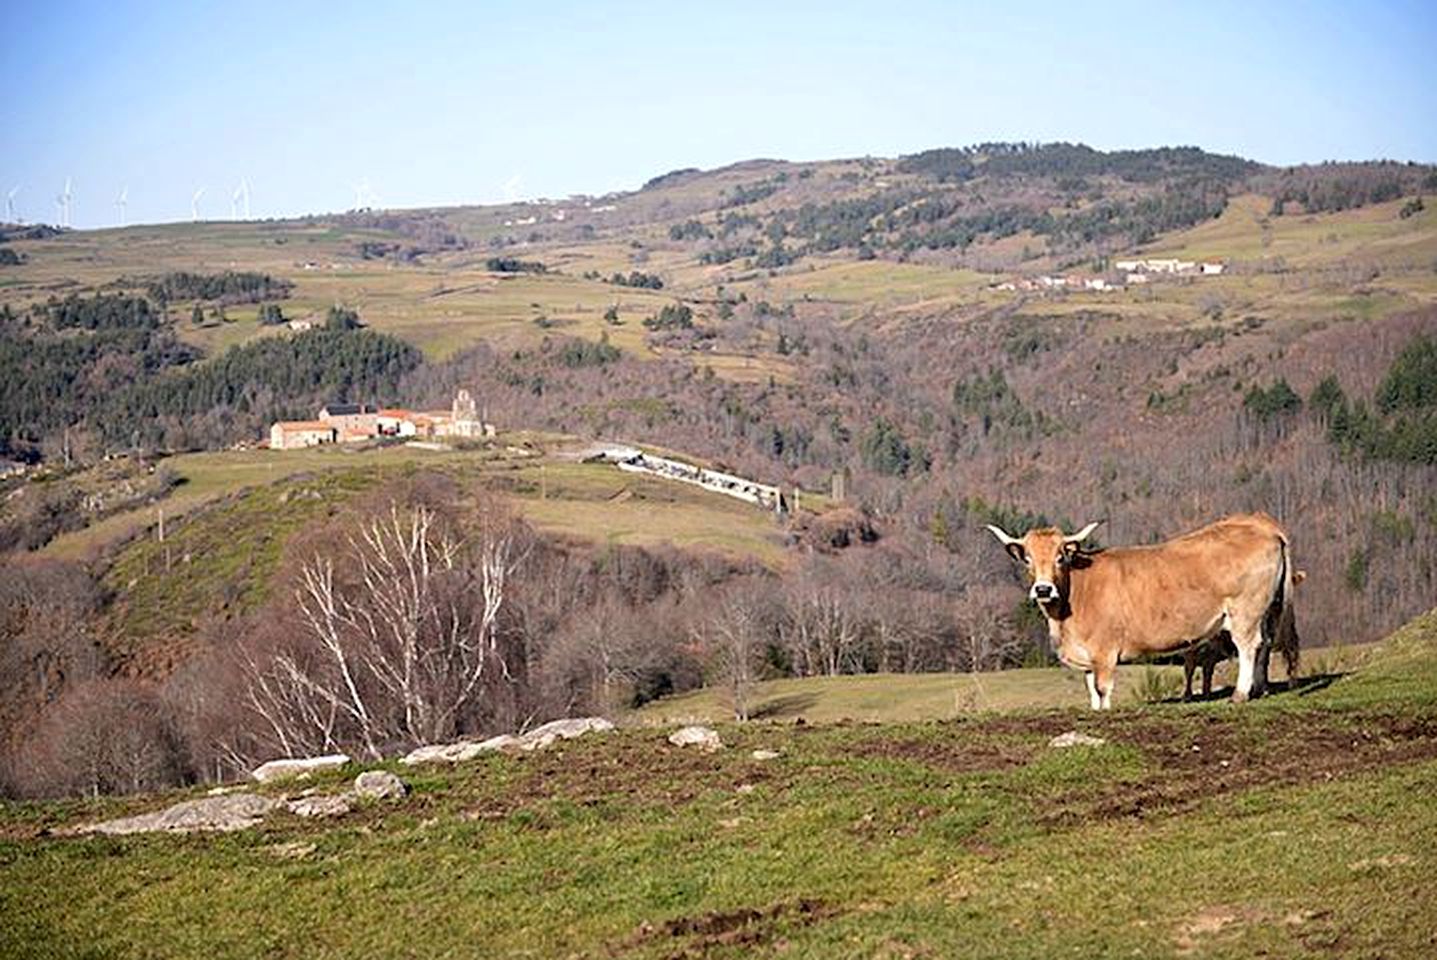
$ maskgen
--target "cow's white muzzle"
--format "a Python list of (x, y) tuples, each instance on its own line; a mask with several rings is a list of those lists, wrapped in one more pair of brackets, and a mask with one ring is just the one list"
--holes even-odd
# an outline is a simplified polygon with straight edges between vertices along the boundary
[(1058, 596), (1057, 586), (1048, 581), (1039, 580), (1034, 582), (1030, 590), (1030, 599), (1040, 604), (1056, 600)]

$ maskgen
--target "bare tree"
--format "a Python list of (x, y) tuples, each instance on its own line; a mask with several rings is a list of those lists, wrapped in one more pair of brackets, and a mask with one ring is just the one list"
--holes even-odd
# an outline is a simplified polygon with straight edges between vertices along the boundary
[(798, 675), (836, 675), (859, 668), (859, 648), (863, 635), (862, 622), (833, 564), (816, 561), (810, 563), (789, 586), (785, 593), (785, 614), (780, 625), (782, 641)]
[(775, 604), (771, 585), (760, 578), (749, 578), (724, 588), (717, 604), (707, 617), (697, 619), (692, 627), (694, 638), (708, 649), (715, 668), (730, 696), (736, 721), (745, 722), (749, 719), (752, 688), (759, 678), (764, 655), (774, 634)]
[(451, 739), (479, 709), (487, 683), (508, 674), (500, 628), (513, 577), (523, 557), (521, 529), (506, 513), (485, 510), (463, 538), (429, 506), (402, 508), (394, 502), (386, 513), (368, 518), (349, 537), (340, 562), (318, 555), (301, 567), (293, 612), (301, 628), (292, 642), (266, 652), (247, 652), (247, 703), (267, 728), (276, 747), (288, 754), (355, 748), (377, 760), (387, 747)]

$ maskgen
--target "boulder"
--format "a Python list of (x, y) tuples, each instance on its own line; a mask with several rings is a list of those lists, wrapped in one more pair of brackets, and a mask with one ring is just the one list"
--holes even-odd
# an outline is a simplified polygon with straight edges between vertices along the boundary
[(499, 750), (512, 750), (531, 751), (546, 748), (561, 739), (569, 739), (593, 732), (613, 731), (615, 725), (601, 717), (566, 718), (552, 721), (519, 736), (503, 734), (482, 741), (462, 740), (446, 744), (427, 745), (417, 748), (399, 760), (405, 766), (426, 763), (455, 763), (470, 760), (484, 753)]
[(266, 814), (283, 804), (283, 800), (250, 793), (231, 793), (181, 802), (161, 811), (81, 826), (74, 832), (116, 835), (152, 832), (171, 832), (184, 833), (208, 831), (225, 832), (245, 829), (258, 825)]
[(406, 766), (427, 763), (455, 763), (467, 761), (487, 752), (519, 746), (519, 738), (505, 734), (479, 741), (462, 740), (446, 744), (427, 745), (417, 748), (399, 760)]
[(342, 754), (306, 758), (283, 758), (266, 762), (251, 772), (251, 778), (258, 782), (267, 783), (287, 778), (303, 776), (316, 772), (340, 768), (351, 761), (349, 756)]
[(615, 729), (614, 724), (602, 717), (587, 717), (556, 720), (542, 725), (518, 737), (517, 745), (520, 750), (530, 751), (547, 748), (559, 739), (571, 739), (593, 732), (607, 732)]
[(760, 761), (767, 761), (777, 759), (781, 754), (777, 751), (766, 749), (755, 749), (751, 755), (753, 760)]
[(718, 733), (713, 729), (702, 726), (687, 726), (677, 730), (669, 736), (668, 742), (676, 746), (695, 746), (706, 752), (712, 752), (721, 749), (723, 745)]
[(353, 808), (355, 799), (352, 793), (340, 793), (342, 794), (308, 796), (289, 801), (285, 805), (290, 812), (298, 816), (308, 818), (317, 818), (341, 816), (350, 812)]
[(1077, 746), (1100, 746), (1106, 743), (1106, 740), (1076, 731), (1068, 731), (1052, 738), (1048, 744), (1050, 748), (1067, 748)]
[(398, 799), (404, 797), (408, 790), (407, 785), (396, 775), (387, 771), (375, 770), (363, 772), (357, 776), (353, 785), (353, 793), (360, 798), (375, 799)]

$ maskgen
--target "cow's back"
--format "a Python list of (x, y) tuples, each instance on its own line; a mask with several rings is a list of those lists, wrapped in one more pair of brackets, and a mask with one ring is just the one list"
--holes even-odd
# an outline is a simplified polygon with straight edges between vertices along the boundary
[(1255, 608), (1259, 614), (1269, 603), (1280, 571), (1285, 534), (1275, 520), (1264, 514), (1232, 516), (1160, 544), (1110, 549), (1094, 554), (1072, 572), (1070, 601), (1076, 625), (1091, 644), (1116, 645), (1122, 657), (1174, 649), (1209, 635), (1221, 625), (1225, 612)]

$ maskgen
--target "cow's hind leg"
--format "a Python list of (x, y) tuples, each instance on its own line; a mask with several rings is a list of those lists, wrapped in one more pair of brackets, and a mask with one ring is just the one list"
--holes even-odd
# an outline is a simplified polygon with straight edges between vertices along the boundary
[(1272, 638), (1267, 636), (1262, 636), (1255, 656), (1253, 686), (1253, 698), (1264, 696), (1268, 689), (1268, 679), (1269, 663), (1272, 646)]
[[(1195, 645), (1184, 652), (1184, 688), (1183, 701), (1189, 701), (1193, 700), (1193, 677), (1198, 665), (1198, 649)], [(1208, 672), (1204, 661), (1203, 665), (1205, 685), (1208, 678)], [(1205, 696), (1208, 691), (1204, 689)]]
[(1233, 702), (1243, 702), (1262, 695), (1264, 684), (1259, 682), (1258, 668), (1264, 642), (1260, 617), (1250, 622), (1230, 623), (1230, 634), (1237, 653), (1238, 665), (1238, 675), (1232, 698)]

